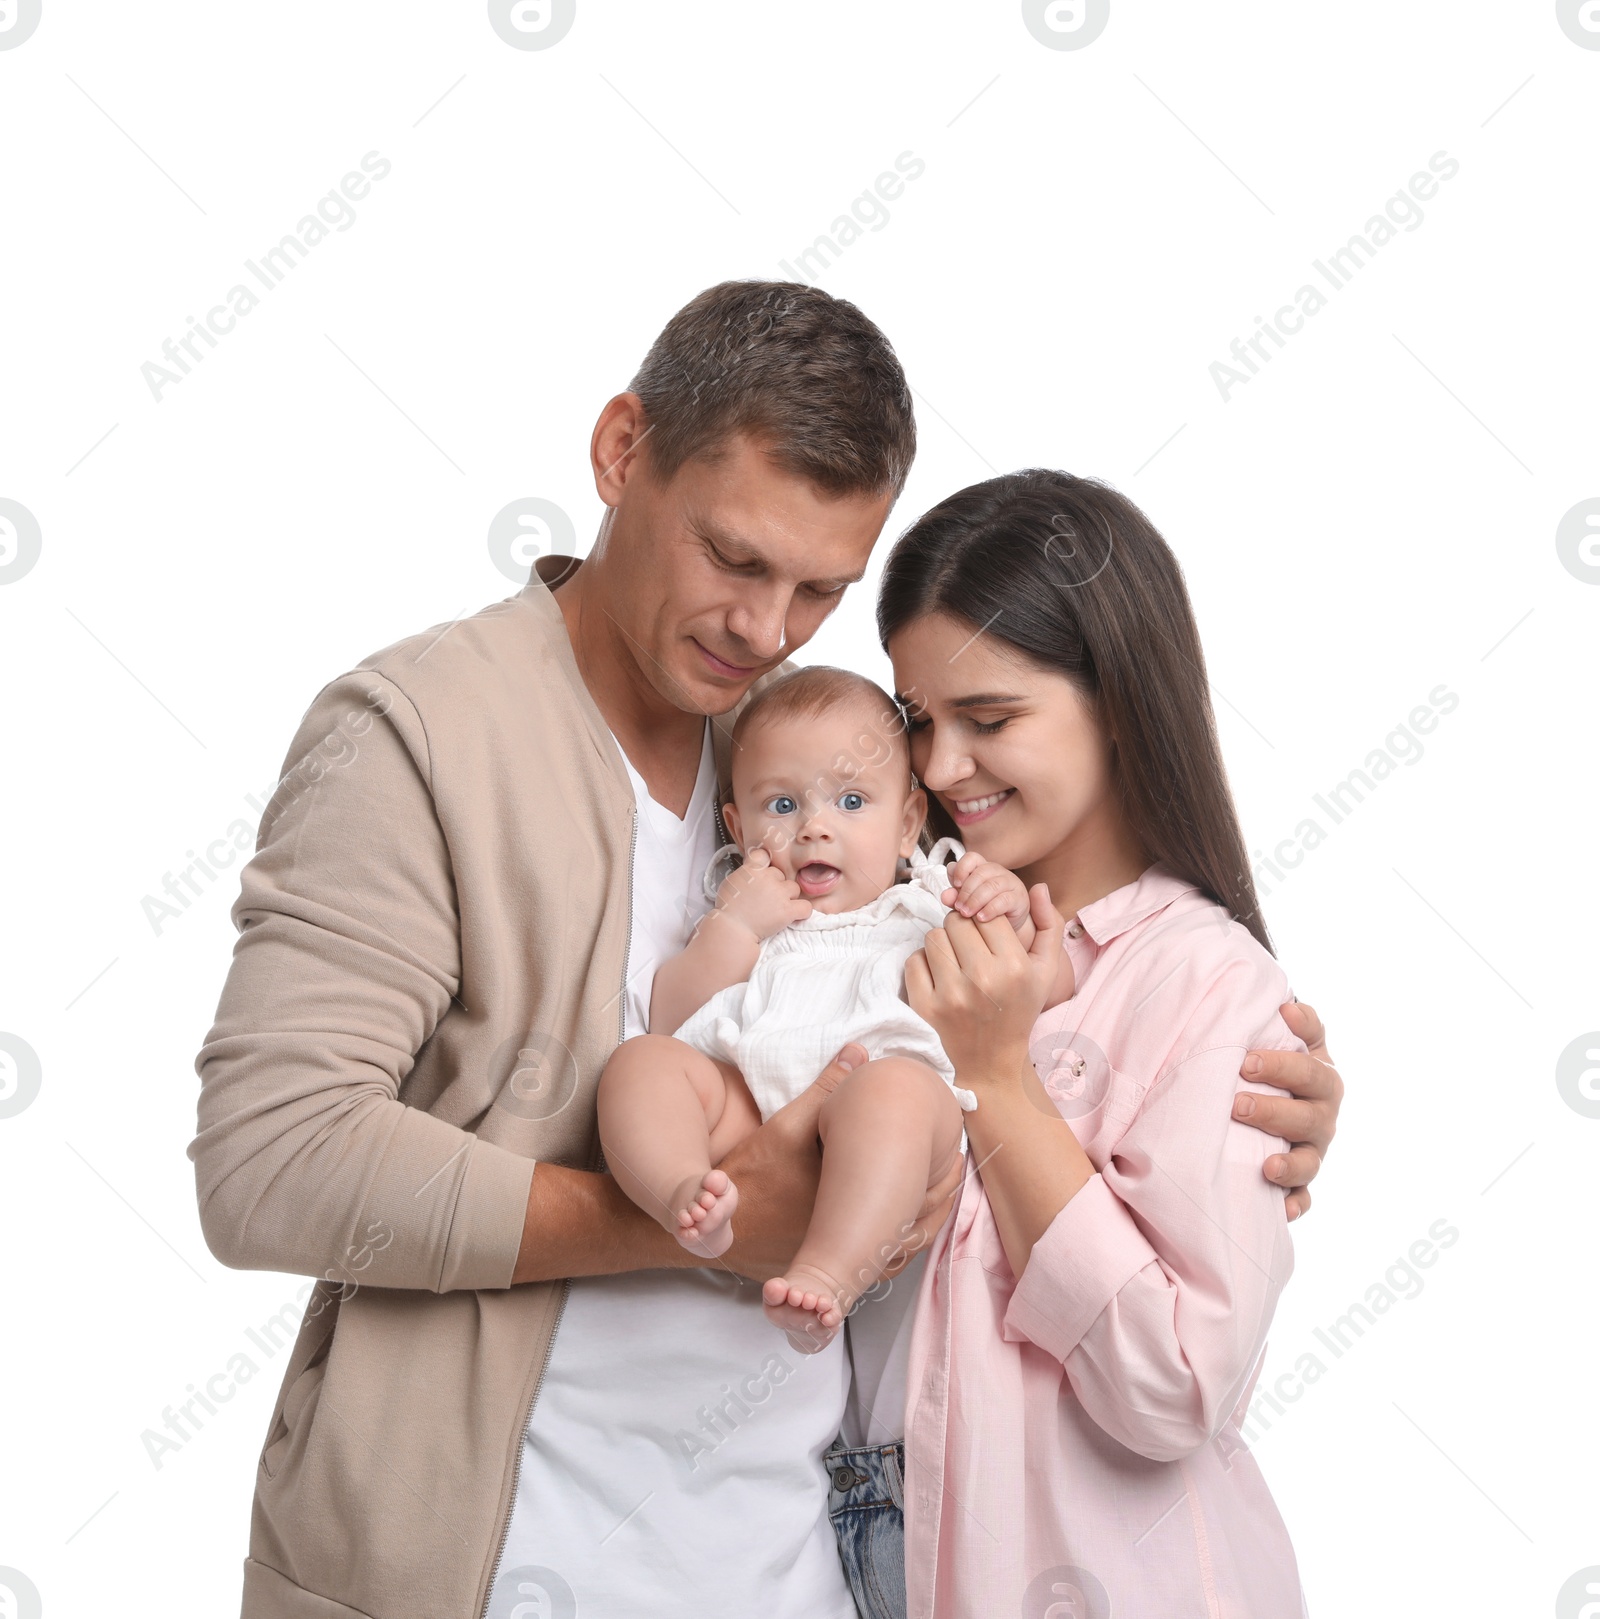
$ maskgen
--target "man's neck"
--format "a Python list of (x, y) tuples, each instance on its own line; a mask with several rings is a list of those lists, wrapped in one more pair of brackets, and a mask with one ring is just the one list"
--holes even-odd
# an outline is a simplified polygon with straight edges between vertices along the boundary
[(608, 726), (656, 801), (682, 817), (692, 797), (703, 747), (705, 716), (684, 711), (665, 701), (640, 671), (639, 658), (648, 654), (624, 629), (615, 613), (608, 608), (604, 561), (592, 556), (554, 591), (583, 682)]

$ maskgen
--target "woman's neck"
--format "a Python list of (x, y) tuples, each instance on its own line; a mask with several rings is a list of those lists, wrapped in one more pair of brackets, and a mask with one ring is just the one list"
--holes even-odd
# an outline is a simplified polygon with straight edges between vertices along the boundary
[(1028, 887), (1041, 881), (1047, 884), (1055, 907), (1069, 920), (1086, 906), (1137, 880), (1152, 862), (1152, 858), (1120, 816), (1110, 814), (1092, 815), (1046, 856), (1017, 872)]

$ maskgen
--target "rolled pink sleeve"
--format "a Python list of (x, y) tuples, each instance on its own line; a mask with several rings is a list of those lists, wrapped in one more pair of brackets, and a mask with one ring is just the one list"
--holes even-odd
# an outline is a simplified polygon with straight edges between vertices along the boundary
[(1006, 1309), (1002, 1332), (1007, 1340), (1027, 1339), (1061, 1361), (1072, 1390), (1093, 1420), (1121, 1444), (1153, 1460), (1171, 1461), (1197, 1450), (1223, 1428), (1257, 1365), (1272, 1313), (1294, 1263), (1281, 1192), (1263, 1177), (1262, 1162), (1286, 1143), (1232, 1120), (1232, 1098), (1241, 1089), (1281, 1094), (1241, 1080), (1238, 1069), (1250, 1045), (1304, 1050), (1281, 1023), (1266, 1039), (1194, 1050), (1157, 1079), (1138, 1114), (1095, 1176), (1066, 1204), (1036, 1244)]

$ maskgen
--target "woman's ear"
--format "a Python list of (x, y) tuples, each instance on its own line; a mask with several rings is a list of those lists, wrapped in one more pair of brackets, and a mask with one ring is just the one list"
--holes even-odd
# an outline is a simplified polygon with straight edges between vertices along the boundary
[(743, 846), (743, 840), (739, 814), (736, 804), (730, 801), (721, 806), (723, 820), (731, 838), (742, 850)]
[(918, 846), (921, 833), (927, 817), (927, 796), (921, 788), (914, 788), (907, 798), (904, 813), (901, 842), (899, 852), (901, 857), (909, 860)]

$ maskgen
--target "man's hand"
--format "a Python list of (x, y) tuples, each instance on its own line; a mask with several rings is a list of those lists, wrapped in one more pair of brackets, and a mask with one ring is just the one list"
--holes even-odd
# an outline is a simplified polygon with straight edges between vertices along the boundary
[[(719, 1164), (740, 1188), (740, 1202), (734, 1222), (737, 1235), (721, 1262), (758, 1283), (788, 1271), (811, 1220), (822, 1165), (817, 1121), (824, 1101), (852, 1070), (868, 1061), (868, 1053), (855, 1043), (848, 1045), (810, 1087), (727, 1153)], [(951, 1211), (964, 1174), (964, 1159), (958, 1159), (937, 1187), (930, 1191), (916, 1220), (886, 1256), (885, 1277), (893, 1277), (929, 1243)]]
[(1308, 1184), (1318, 1173), (1335, 1132), (1345, 1087), (1326, 1048), (1324, 1027), (1312, 1007), (1293, 1001), (1280, 1009), (1287, 1026), (1310, 1048), (1307, 1053), (1265, 1050), (1248, 1052), (1241, 1069), (1242, 1077), (1291, 1092), (1289, 1097), (1270, 1097), (1246, 1092), (1235, 1097), (1234, 1118), (1269, 1133), (1282, 1136), (1292, 1144), (1289, 1153), (1269, 1155), (1264, 1164), (1265, 1176), (1287, 1190), (1286, 1211), (1291, 1222), (1307, 1211), (1311, 1203)]

